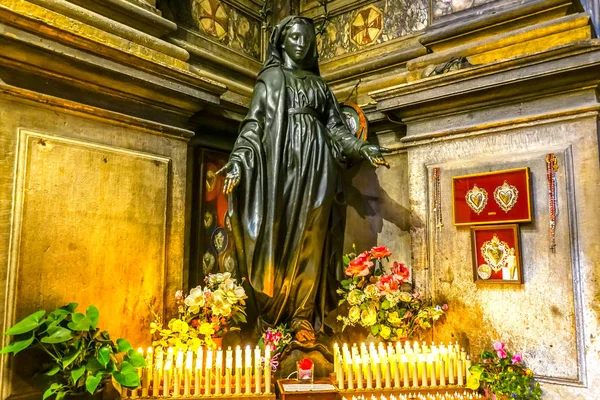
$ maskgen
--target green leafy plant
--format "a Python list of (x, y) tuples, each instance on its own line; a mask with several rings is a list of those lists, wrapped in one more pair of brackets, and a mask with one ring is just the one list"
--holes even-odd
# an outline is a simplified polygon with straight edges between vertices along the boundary
[(48, 313), (44, 310), (37, 311), (12, 326), (5, 334), (14, 337), (12, 343), (2, 349), (0, 353), (5, 354), (9, 353), (16, 354), (26, 349), (39, 348), (49, 356), (49, 362), (44, 365), (44, 386), (43, 400), (55, 395), (56, 400), (62, 400), (66, 395), (86, 392), (93, 394), (103, 389), (110, 380), (119, 392), (121, 387), (136, 388), (141, 384), (135, 368), (144, 367), (145, 363), (143, 356), (133, 349), (130, 343), (124, 339), (117, 339), (116, 344), (111, 340), (108, 333), (97, 328), (99, 317), (99, 310), (93, 304), (87, 308), (85, 314), (76, 311), (77, 303), (71, 303)]
[(542, 392), (539, 383), (535, 382), (532, 371), (524, 366), (522, 362), (522, 356), (518, 353), (514, 355), (506, 350), (505, 344), (497, 341), (494, 345), (494, 351), (484, 350), (481, 355), (481, 362), (472, 366), (469, 370), (470, 375), (467, 381), (467, 388), (474, 390), (481, 388), (484, 389), (491, 399), (504, 398), (523, 400), (540, 400)]

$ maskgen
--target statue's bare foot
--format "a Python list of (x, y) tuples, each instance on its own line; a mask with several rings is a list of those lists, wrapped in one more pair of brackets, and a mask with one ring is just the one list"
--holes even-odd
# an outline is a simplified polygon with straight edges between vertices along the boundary
[(300, 342), (314, 342), (315, 338), (315, 334), (312, 330), (302, 329), (298, 331), (297, 331), (295, 335), (296, 340)]

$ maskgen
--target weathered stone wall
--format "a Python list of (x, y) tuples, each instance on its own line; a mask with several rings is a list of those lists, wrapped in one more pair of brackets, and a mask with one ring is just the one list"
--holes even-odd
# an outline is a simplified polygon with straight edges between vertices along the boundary
[[(411, 251), (414, 282), (436, 298), (451, 305), (446, 321), (437, 325), (430, 337), (435, 341), (457, 341), (476, 356), (495, 341), (505, 341), (511, 350), (523, 353), (527, 364), (542, 383), (545, 399), (596, 399), (600, 376), (599, 348), (595, 338), (598, 328), (598, 247), (596, 243), (600, 230), (595, 222), (600, 211), (600, 204), (596, 195), (600, 186), (598, 143), (598, 66), (600, 62), (599, 42), (591, 37), (589, 18), (559, 4), (529, 3), (486, 18), (474, 12), (466, 20), (482, 28), (474, 33), (458, 18), (447, 23), (431, 26), (419, 39), (433, 52), (407, 62), (406, 83), (369, 93), (377, 102), (377, 110), (406, 123), (406, 136), (380, 135), (379, 141), (389, 147), (406, 149), (408, 156), (408, 196), (412, 218)], [(520, 224), (520, 240), (524, 281), (523, 285), (474, 283), (471, 237), (469, 227), (454, 227), (452, 219), (452, 177), (527, 166), (531, 175), (533, 222)], [(556, 230), (557, 251), (550, 251), (549, 206), (545, 156), (552, 152), (558, 157), (557, 186), (559, 213)], [(440, 168), (442, 229), (435, 229), (433, 207), (433, 168)], [(520, 28), (512, 29), (520, 13)], [(493, 29), (490, 18), (499, 18)]]
[(344, 186), (347, 205), (347, 214), (344, 252), (350, 252), (354, 243), (359, 252), (367, 250), (376, 245), (386, 245), (393, 253), (393, 260), (410, 264), (410, 229), (411, 225), (410, 206), (408, 200), (408, 158), (406, 152), (400, 152), (385, 157), (391, 166), (390, 170), (383, 167), (375, 169), (366, 162), (347, 171), (344, 176)]

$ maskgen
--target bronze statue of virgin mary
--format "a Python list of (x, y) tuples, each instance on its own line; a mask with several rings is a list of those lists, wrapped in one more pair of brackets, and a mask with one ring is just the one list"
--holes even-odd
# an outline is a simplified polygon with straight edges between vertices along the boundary
[(381, 153), (388, 150), (364, 142), (354, 137), (346, 126), (336, 99), (319, 73), (315, 31), (311, 20), (291, 15), (283, 20), (272, 30), (266, 62), (258, 76), (248, 113), (241, 125), (239, 135), (227, 164), (219, 173), (226, 173), (224, 191), (229, 194), (229, 209), (240, 274), (248, 278), (258, 310), (257, 328), (260, 332), (286, 322), (299, 341), (307, 342), (315, 340), (315, 333), (321, 330), (326, 313), (337, 305), (335, 290), (344, 271), (341, 262), (344, 210), (339, 168), (365, 158), (374, 166), (388, 165)]

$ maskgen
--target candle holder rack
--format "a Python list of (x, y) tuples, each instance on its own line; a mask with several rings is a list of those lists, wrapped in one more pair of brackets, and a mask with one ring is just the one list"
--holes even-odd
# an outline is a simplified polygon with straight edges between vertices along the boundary
[(248, 398), (268, 400), (275, 399), (272, 377), (270, 349), (262, 350), (258, 348), (252, 349), (248, 345), (243, 353), (241, 347), (237, 346), (234, 352), (230, 347), (226, 350), (199, 347), (194, 351), (190, 350), (186, 351), (169, 348), (165, 351), (161, 348), (149, 348), (145, 355), (142, 349), (138, 350), (145, 359), (147, 366), (137, 369), (140, 380), (140, 387), (133, 389), (125, 389), (122, 397), (128, 399), (173, 398), (184, 398), (188, 399), (213, 397), (226, 399), (231, 398), (241, 399)]
[(368, 392), (375, 390), (418, 390), (425, 389), (444, 390), (448, 388), (458, 388), (463, 389), (469, 374), (471, 361), (465, 350), (459, 348), (457, 343), (448, 345), (440, 344), (436, 346), (433, 342), (430, 347), (423, 342), (420, 346), (416, 341), (412, 346), (407, 342), (398, 342), (385, 344), (363, 343), (350, 347), (345, 344), (341, 347), (334, 345), (334, 372), (330, 377), (340, 391), (364, 390)]
[[(189, 396), (179, 396), (175, 397), (171, 396), (167, 397), (170, 399), (177, 400), (205, 400), (208, 398), (214, 398), (222, 400), (275, 400), (277, 395), (273, 394), (261, 394), (259, 395), (255, 394), (229, 395), (217, 395), (213, 394), (209, 396), (210, 395), (201, 395), (197, 396), (193, 395)], [(124, 397), (130, 399), (153, 399), (164, 398), (163, 396), (155, 397), (157, 396), (151, 396), (147, 397)]]
[(416, 388), (362, 389), (346, 390), (338, 390), (339, 395), (337, 399), (344, 400), (342, 399), (350, 400), (354, 397), (359, 398), (363, 395), (366, 400), (371, 400), (373, 397), (377, 399), (389, 399), (393, 396), (398, 399), (403, 398), (424, 398), (418, 396), (437, 395), (451, 395), (461, 399), (458, 395), (465, 399), (484, 399), (478, 393), (464, 387), (452, 386), (444, 387)]

